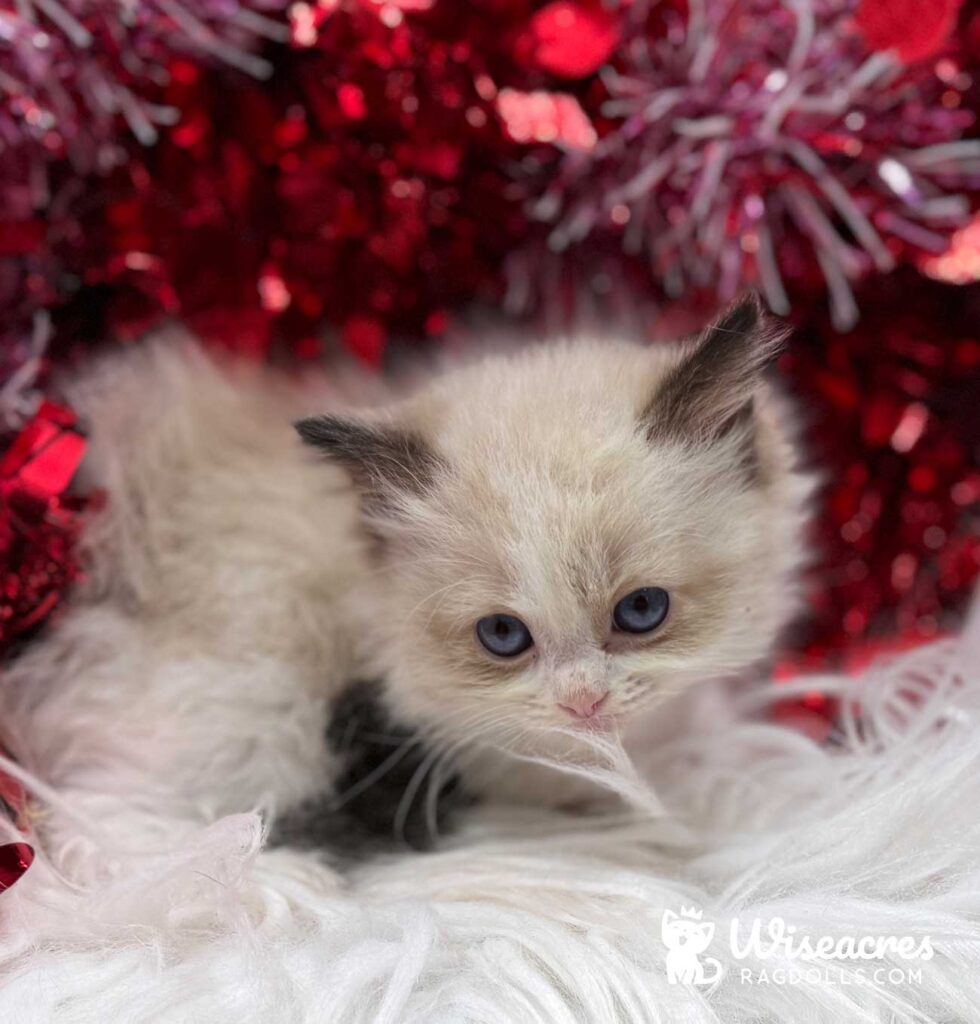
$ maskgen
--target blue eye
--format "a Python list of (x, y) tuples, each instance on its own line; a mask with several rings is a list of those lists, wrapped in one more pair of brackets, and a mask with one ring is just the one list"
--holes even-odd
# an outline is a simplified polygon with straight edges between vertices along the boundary
[(658, 587), (645, 587), (632, 592), (620, 600), (616, 605), (613, 612), (613, 620), (616, 628), (624, 632), (639, 634), (651, 632), (663, 623), (667, 615), (669, 607), (669, 596), (666, 590)]
[(532, 646), (533, 640), (527, 626), (517, 617), (505, 614), (494, 614), (481, 619), (476, 623), (476, 632), (479, 640), (486, 650), (500, 657), (508, 658), (517, 656)]

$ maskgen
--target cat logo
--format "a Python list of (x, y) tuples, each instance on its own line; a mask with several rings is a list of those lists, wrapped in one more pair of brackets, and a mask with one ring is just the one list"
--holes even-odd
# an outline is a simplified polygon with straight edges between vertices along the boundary
[(713, 922), (702, 922), (702, 911), (695, 907), (682, 907), (679, 914), (667, 908), (662, 915), (661, 931), (662, 939), (668, 950), (666, 961), (668, 982), (700, 986), (712, 985), (721, 980), (723, 972), (722, 964), (713, 957), (701, 957), (714, 936), (715, 926)]

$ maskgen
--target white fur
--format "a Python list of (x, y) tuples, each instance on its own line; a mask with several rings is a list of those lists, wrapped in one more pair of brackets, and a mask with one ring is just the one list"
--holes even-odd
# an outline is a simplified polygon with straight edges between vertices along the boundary
[[(85, 532), (86, 577), (50, 636), (4, 674), (0, 697), (6, 741), (15, 756), (126, 846), (156, 845), (167, 816), (203, 824), (227, 813), (262, 805), (274, 809), (323, 790), (331, 769), (323, 738), (328, 699), (350, 672), (352, 638), (331, 621), (337, 597), (360, 565), (352, 505), (334, 472), (303, 458), (279, 458), (295, 444), (289, 420), (298, 397), (271, 379), (242, 367), (222, 373), (184, 338), (169, 338), (124, 360), (114, 361), (73, 387), (72, 400), (88, 421), (93, 440), (84, 471), (110, 497)], [(49, 825), (62, 870), (78, 852), (77, 844), (56, 841), (61, 821)]]
[[(310, 856), (261, 849), (261, 823), (254, 814), (229, 815), (206, 827), (161, 814), (152, 848), (128, 851), (103, 832), (97, 810), (75, 808), (55, 795), (41, 805), (79, 838), (72, 883), (57, 872), (58, 850), (40, 858), (16, 887), (0, 897), (1, 1019), (22, 1024), (156, 1024), (330, 1021), (399, 1024), (414, 1022), (629, 1022), (853, 1024), (976, 1024), (980, 1000), (980, 616), (962, 640), (936, 643), (855, 679), (829, 677), (803, 681), (802, 687), (852, 696), (841, 747), (823, 747), (775, 725), (720, 715), (652, 751), (648, 767), (673, 818), (604, 824), (552, 814), (488, 811), (444, 852), (366, 864), (348, 884)], [(776, 914), (811, 935), (929, 935), (937, 956), (923, 964), (920, 984), (832, 985), (805, 980), (786, 986), (742, 984), (729, 952), (718, 940), (735, 916), (744, 924)], [(667, 982), (661, 916), (697, 904), (717, 929), (711, 952), (729, 971), (712, 990)], [(778, 687), (752, 695), (755, 705), (787, 691)]]

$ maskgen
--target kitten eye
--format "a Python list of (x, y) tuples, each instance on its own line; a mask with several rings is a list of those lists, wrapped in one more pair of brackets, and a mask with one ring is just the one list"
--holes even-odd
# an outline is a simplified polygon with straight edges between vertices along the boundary
[(506, 658), (516, 657), (532, 646), (533, 640), (527, 626), (517, 617), (506, 614), (494, 614), (481, 619), (476, 623), (476, 632), (479, 640), (486, 650), (495, 655)]
[(666, 590), (658, 587), (645, 587), (632, 592), (620, 600), (616, 605), (613, 612), (613, 620), (616, 628), (624, 632), (638, 634), (650, 632), (662, 624), (666, 617), (669, 607), (669, 596)]

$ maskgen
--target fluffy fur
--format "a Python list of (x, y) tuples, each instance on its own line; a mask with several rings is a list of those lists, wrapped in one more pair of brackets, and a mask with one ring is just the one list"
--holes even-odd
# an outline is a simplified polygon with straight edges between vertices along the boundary
[[(980, 676), (980, 618), (960, 642), (944, 641), (859, 677), (809, 679), (798, 688), (851, 695), (838, 743), (823, 746), (715, 703), (689, 708), (693, 723), (651, 748), (648, 770), (672, 816), (661, 820), (588, 822), (554, 813), (488, 812), (443, 852), (367, 863), (345, 884), (313, 856), (261, 849), (262, 824), (255, 815), (232, 815), (198, 828), (160, 812), (157, 840), (139, 854), (106, 834), (96, 806), (81, 807), (54, 793), (41, 802), (48, 820), (63, 820), (75, 839), (47, 850), (14, 889), (0, 896), (0, 1020), (29, 1024), (300, 1024), (451, 1024), (466, 1022), (538, 1024), (975, 1024), (980, 1003)], [(917, 981), (856, 982), (853, 962), (841, 964), (850, 983), (830, 984), (810, 975), (790, 984), (744, 984), (723, 942), (732, 918), (745, 925), (778, 915), (812, 936), (927, 935), (936, 951)], [(697, 904), (716, 931), (709, 952), (728, 970), (715, 988), (668, 982), (662, 914)], [(182, 693), (212, 681), (185, 665)], [(754, 692), (752, 711), (788, 690)], [(74, 881), (57, 870), (74, 844)], [(129, 759), (106, 751), (123, 776)], [(128, 810), (135, 824), (141, 821), (138, 804)], [(107, 775), (105, 798), (117, 794)], [(887, 966), (910, 966), (889, 956)]]

